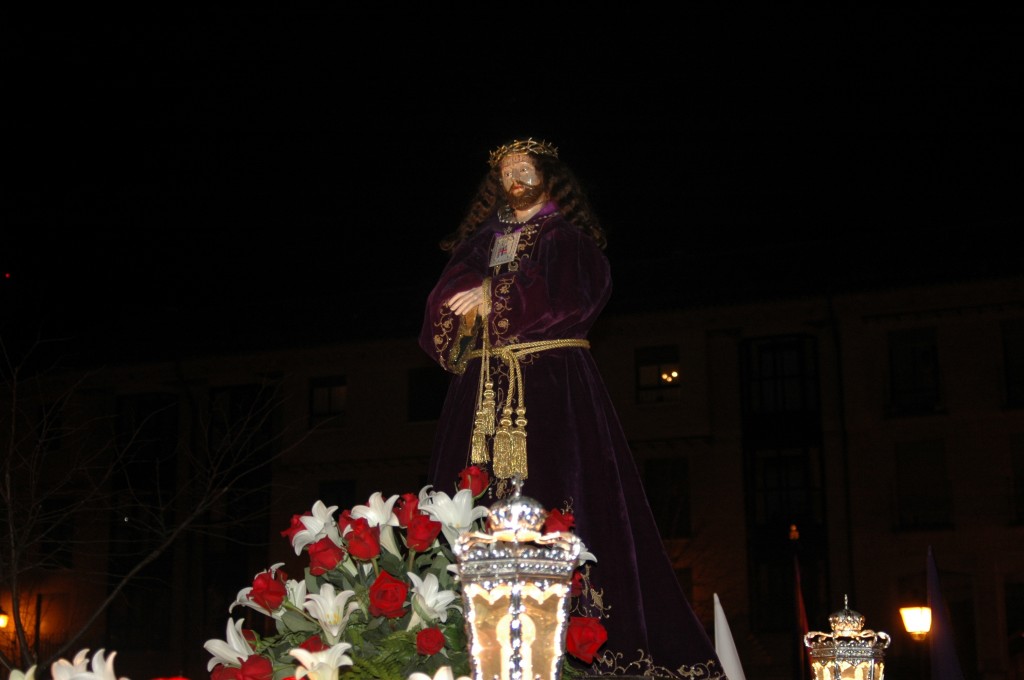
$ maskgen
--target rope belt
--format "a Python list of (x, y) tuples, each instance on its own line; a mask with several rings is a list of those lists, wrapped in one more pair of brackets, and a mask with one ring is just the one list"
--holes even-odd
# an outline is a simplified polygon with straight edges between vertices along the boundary
[[(482, 349), (467, 352), (466, 359), (482, 358), (476, 415), (471, 442), (471, 463), (476, 464), (485, 463), (493, 457), (492, 471), (499, 480), (499, 498), (507, 481), (516, 475), (525, 480), (528, 475), (526, 440), (525, 394), (520, 357), (555, 349), (571, 347), (590, 348), (590, 343), (585, 339), (563, 339), (518, 343), (494, 347), (489, 345), (485, 322)], [(490, 369), (490, 357), (501, 359), (507, 365), (509, 378), (507, 392), (500, 418), (497, 419), (494, 386)], [(492, 440), (493, 456), (488, 453), (488, 437)]]

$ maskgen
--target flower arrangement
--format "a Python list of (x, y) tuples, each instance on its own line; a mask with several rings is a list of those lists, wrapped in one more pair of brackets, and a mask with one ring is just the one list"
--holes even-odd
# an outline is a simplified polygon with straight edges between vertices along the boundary
[[(485, 470), (473, 465), (459, 473), (459, 490), (452, 496), (425, 486), (418, 494), (406, 493), (385, 499), (378, 491), (367, 502), (336, 514), (338, 508), (317, 501), (309, 511), (292, 517), (290, 527), (281, 532), (299, 556), (305, 551), (309, 561), (303, 580), (290, 579), (279, 563), (256, 575), (251, 586), (240, 590), (228, 613), (241, 605), (275, 620), (275, 633), (267, 635), (243, 628), (244, 618), (228, 620), (225, 640), (208, 640), (203, 647), (213, 655), (208, 664), (212, 680), (337, 680), (341, 673), (348, 679), (406, 680), (412, 674), (469, 676), (470, 664), (460, 588), (452, 548), (462, 531), (483, 531), (488, 508), (474, 505), (491, 483)], [(598, 617), (571, 616), (567, 636), (567, 651), (589, 665), (606, 636)], [(574, 523), (571, 513), (551, 510), (544, 531), (569, 531)], [(585, 550), (572, 585), (575, 596), (586, 588), (585, 562), (596, 559)], [(565, 675), (576, 674), (567, 664)]]

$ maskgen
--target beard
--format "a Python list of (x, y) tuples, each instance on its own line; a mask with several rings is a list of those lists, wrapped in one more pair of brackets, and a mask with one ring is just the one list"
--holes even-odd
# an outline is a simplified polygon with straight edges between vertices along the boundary
[[(531, 186), (519, 183), (515, 183), (506, 193), (506, 199), (510, 207), (515, 210), (523, 210), (535, 206), (543, 200), (544, 190), (541, 186)], [(524, 191), (518, 194), (511, 193), (517, 187), (523, 187)]]

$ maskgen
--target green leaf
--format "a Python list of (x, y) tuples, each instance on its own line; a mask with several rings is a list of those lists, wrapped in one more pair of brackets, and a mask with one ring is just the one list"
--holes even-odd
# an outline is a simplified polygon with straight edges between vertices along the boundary
[(405, 568), (405, 563), (403, 559), (384, 550), (378, 560), (379, 566), (397, 578), (408, 581)]
[(316, 622), (306, 617), (295, 611), (289, 610), (285, 610), (278, 622), (278, 632), (282, 634), (289, 632), (302, 632), (306, 633), (319, 632), (320, 628)]

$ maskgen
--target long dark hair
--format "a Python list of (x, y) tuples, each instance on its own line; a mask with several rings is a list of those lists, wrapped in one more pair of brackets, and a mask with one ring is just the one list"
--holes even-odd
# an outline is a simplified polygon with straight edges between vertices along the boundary
[[(543, 179), (546, 191), (551, 199), (557, 203), (560, 211), (569, 222), (590, 236), (603, 249), (607, 242), (604, 232), (581, 183), (574, 173), (562, 162), (550, 156), (530, 153), (530, 157)], [(493, 167), (482, 179), (465, 215), (457, 229), (442, 240), (440, 246), (443, 251), (451, 251), (473, 234), (479, 226), (505, 204), (505, 195), (500, 176), (500, 167)]]

